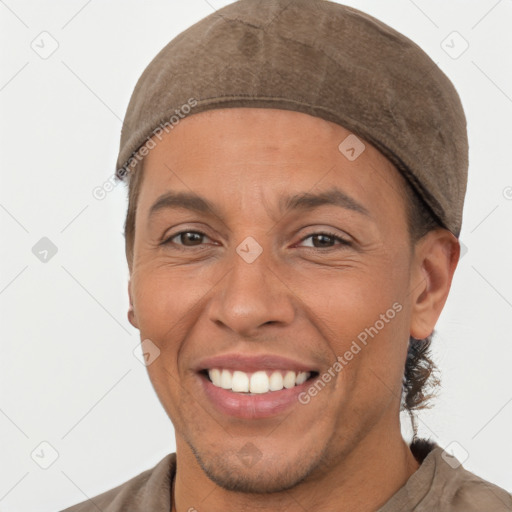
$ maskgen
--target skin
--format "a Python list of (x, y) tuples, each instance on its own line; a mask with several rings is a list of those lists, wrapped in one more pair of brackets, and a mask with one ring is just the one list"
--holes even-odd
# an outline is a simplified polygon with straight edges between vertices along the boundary
[[(403, 179), (394, 166), (369, 143), (358, 158), (350, 162), (337, 147), (351, 133), (343, 127), (305, 114), (285, 110), (236, 108), (209, 111), (186, 117), (145, 156), (143, 181), (139, 197), (129, 287), (130, 303), (129, 322), (140, 331), (141, 340), (151, 339), (161, 353), (147, 368), (152, 384), (176, 431), (177, 471), (174, 487), (177, 511), (200, 510), (288, 511), (375, 511), (395, 493), (420, 466), (400, 434), (399, 412), (401, 385), (409, 337), (423, 338), (431, 333), (445, 303), (459, 256), (459, 241), (445, 228), (429, 233), (411, 249), (408, 233)], [(285, 413), (268, 419), (247, 420), (235, 419), (219, 413), (204, 395), (193, 367), (204, 357), (233, 352), (254, 355), (268, 353), (294, 358), (327, 371), (365, 328), (372, 326), (396, 301), (402, 308), (307, 405), (297, 404)], [(279, 210), (277, 206), (280, 195), (325, 191), (335, 185), (367, 209), (369, 216), (333, 204), (306, 211)], [(166, 191), (193, 191), (214, 203), (221, 216), (180, 209), (163, 210), (149, 220), (149, 208)], [(261, 255), (250, 265), (236, 253), (236, 247), (249, 235), (264, 249)], [(260, 459), (249, 468), (237, 454), (248, 442), (258, 451)], [(183, 230), (204, 233), (204, 237), (179, 236), (160, 244)], [(348, 246), (331, 237), (311, 236), (326, 231), (351, 242)]]

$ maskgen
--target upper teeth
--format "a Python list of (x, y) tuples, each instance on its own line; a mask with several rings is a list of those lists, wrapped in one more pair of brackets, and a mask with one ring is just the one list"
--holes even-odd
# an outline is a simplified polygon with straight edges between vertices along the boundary
[(253, 373), (248, 373), (240, 371), (232, 371), (225, 369), (219, 369), (216, 368), (208, 370), (208, 374), (213, 384), (218, 387), (238, 392), (265, 393), (269, 391), (278, 391), (284, 388), (288, 389), (301, 384), (307, 380), (311, 374), (310, 372), (299, 372), (283, 370), (265, 371), (257, 371)]

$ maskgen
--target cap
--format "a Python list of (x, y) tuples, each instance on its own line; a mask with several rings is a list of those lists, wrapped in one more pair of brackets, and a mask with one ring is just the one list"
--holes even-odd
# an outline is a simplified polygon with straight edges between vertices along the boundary
[(169, 132), (186, 116), (212, 109), (244, 107), (285, 109), (309, 114), (341, 125), (374, 146), (392, 162), (426, 203), (439, 223), (458, 237), (460, 233), (468, 167), (468, 143), (464, 111), (455, 87), (430, 57), (413, 41), (377, 19), (354, 8), (325, 0), (239, 0), (207, 16), (177, 36), (158, 53), (139, 78), (130, 100), (123, 125), (116, 173), (121, 179), (132, 170), (163, 132)]

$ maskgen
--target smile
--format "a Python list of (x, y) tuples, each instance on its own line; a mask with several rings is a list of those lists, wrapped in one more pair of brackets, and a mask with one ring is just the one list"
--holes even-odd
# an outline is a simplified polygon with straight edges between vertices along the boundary
[(285, 413), (294, 406), (304, 407), (299, 401), (299, 395), (304, 392), (319, 375), (315, 370), (311, 372), (286, 370), (262, 370), (251, 372), (222, 368), (210, 368), (197, 373), (203, 393), (215, 410), (223, 415), (239, 419), (250, 420), (269, 418)]
[(253, 372), (247, 372), (229, 369), (213, 368), (204, 371), (214, 386), (237, 393), (258, 394), (280, 391), (284, 389), (290, 389), (302, 384), (311, 377), (314, 372), (283, 370), (261, 370)]

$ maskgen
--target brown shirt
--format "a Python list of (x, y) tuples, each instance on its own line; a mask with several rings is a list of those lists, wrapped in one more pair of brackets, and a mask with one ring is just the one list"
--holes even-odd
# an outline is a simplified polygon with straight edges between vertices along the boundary
[[(463, 468), (456, 459), (443, 454), (443, 449), (434, 443), (419, 440), (410, 449), (421, 464), (419, 468), (408, 480), (405, 485), (394, 494), (387, 503), (376, 512), (512, 512), (512, 495), (501, 488), (484, 480)], [(66, 509), (62, 512), (135, 512), (171, 512), (171, 490), (176, 468), (176, 453), (166, 455), (155, 467), (141, 473), (123, 484), (88, 500)]]

